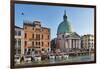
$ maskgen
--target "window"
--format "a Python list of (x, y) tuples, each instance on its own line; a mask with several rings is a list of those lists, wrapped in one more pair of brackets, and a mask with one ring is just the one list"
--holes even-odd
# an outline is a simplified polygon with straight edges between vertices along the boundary
[(33, 30), (35, 29), (33, 28), (32, 28)]
[(38, 42), (38, 45), (40, 45), (40, 42)]
[(40, 40), (40, 34), (36, 34), (36, 40)]
[(24, 51), (25, 54), (27, 54), (27, 48), (25, 48)]
[(25, 41), (24, 43), (26, 47), (27, 43), (27, 42)]
[(28, 51), (30, 52), (31, 50), (29, 47)]
[(36, 45), (40, 45), (40, 42), (36, 42)]
[(42, 48), (42, 51), (44, 51), (44, 48)]
[(48, 45), (49, 47), (49, 43), (48, 41)]
[(42, 45), (43, 47), (43, 43), (42, 41)]
[(37, 41), (36, 44), (37, 46)]
[(25, 32), (25, 38), (27, 38), (27, 34)]
[(19, 39), (18, 42), (18, 46), (21, 46), (21, 39)]
[(34, 46), (34, 42), (32, 42), (32, 46)]
[(42, 40), (43, 38), (43, 33), (42, 35)]
[(31, 50), (34, 51), (34, 49)]
[(87, 40), (90, 41), (90, 39)]
[(18, 36), (21, 36), (21, 31), (18, 31)]
[(36, 28), (36, 31), (40, 31), (40, 29), (38, 28)]

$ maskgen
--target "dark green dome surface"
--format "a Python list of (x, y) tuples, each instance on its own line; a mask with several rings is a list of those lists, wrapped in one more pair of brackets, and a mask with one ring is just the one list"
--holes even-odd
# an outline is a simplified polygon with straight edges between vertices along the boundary
[(60, 23), (58, 27), (57, 34), (64, 33), (68, 33), (72, 32), (71, 24), (68, 20), (66, 14), (66, 10), (63, 17), (63, 22)]

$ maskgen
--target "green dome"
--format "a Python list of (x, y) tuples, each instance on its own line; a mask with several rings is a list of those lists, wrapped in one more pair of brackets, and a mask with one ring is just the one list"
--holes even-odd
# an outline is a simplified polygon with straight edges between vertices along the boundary
[(64, 21), (60, 23), (58, 27), (57, 34), (63, 33), (67, 33), (72, 32), (71, 25), (68, 21), (67, 19), (66, 12), (65, 13), (63, 17), (64, 20), (62, 20)]
[(70, 23), (67, 21), (65, 22), (64, 20), (63, 22), (59, 24), (58, 28), (57, 33), (67, 33), (72, 32)]

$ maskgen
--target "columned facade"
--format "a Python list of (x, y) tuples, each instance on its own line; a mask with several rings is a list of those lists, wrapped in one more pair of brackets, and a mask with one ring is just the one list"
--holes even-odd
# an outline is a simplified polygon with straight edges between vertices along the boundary
[(66, 15), (66, 11), (64, 12), (63, 21), (59, 24), (57, 32), (57, 45), (58, 47), (61, 51), (66, 52), (67, 50), (67, 52), (74, 49), (80, 49), (81, 47), (81, 39), (79, 35), (75, 32), (72, 31), (72, 28), (70, 22), (68, 21), (68, 17)]

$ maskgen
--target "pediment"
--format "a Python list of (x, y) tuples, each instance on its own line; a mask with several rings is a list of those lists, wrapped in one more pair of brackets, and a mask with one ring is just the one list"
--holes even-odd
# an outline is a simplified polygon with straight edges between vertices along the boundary
[(71, 33), (70, 34), (65, 37), (67, 38), (76, 38), (80, 39), (81, 37), (75, 32)]

